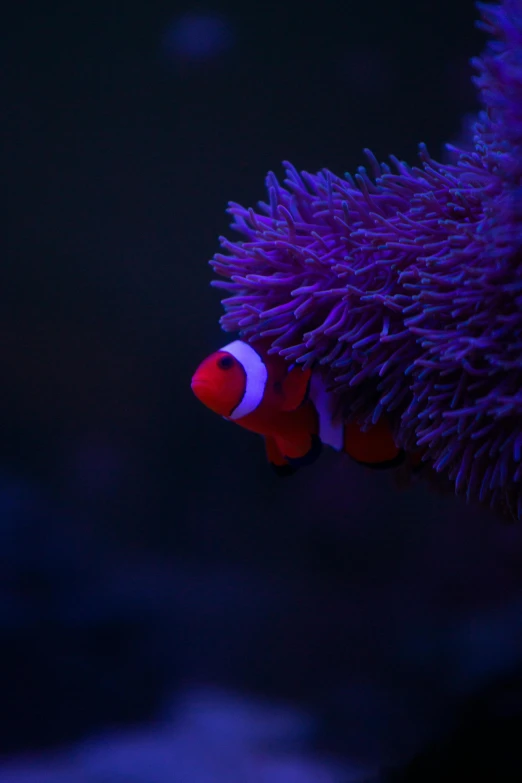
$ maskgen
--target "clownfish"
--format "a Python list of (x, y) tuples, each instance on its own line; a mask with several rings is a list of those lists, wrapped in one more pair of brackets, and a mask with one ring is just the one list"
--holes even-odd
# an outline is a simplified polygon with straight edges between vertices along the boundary
[(377, 468), (395, 467), (404, 461), (404, 452), (396, 446), (389, 425), (383, 417), (367, 431), (363, 432), (356, 422), (346, 422), (340, 415), (334, 394), (328, 391), (320, 374), (297, 366), (290, 367), (287, 361), (276, 354), (269, 354), (256, 342), (256, 347), (242, 340), (235, 340), (209, 356), (200, 364), (192, 378), (191, 387), (196, 397), (207, 407), (224, 418), (264, 437), (267, 458), (271, 466), (279, 476), (291, 475), (300, 466), (316, 461), (324, 445), (346, 453), (354, 460), (367, 466)]

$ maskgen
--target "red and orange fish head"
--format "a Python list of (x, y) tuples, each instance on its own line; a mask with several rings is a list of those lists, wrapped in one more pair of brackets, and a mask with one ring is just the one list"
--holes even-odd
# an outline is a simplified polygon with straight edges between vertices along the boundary
[(246, 382), (245, 372), (239, 361), (228, 352), (221, 350), (210, 355), (201, 363), (192, 377), (191, 388), (197, 398), (207, 407), (214, 412), (224, 416), (230, 416), (231, 412), (236, 408), (243, 395)]

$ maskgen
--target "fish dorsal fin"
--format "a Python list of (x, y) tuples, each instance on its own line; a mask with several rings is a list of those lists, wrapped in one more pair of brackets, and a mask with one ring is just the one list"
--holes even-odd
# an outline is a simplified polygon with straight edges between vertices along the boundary
[(311, 369), (303, 370), (299, 367), (293, 367), (286, 375), (282, 383), (283, 395), (282, 411), (292, 411), (298, 408), (305, 398), (307, 391), (308, 385), (311, 375)]

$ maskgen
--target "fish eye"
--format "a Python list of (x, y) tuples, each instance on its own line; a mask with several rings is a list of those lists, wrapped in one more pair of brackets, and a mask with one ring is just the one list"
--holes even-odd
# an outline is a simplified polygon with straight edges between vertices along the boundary
[(217, 365), (220, 369), (226, 370), (231, 369), (234, 363), (232, 356), (223, 356), (218, 360)]

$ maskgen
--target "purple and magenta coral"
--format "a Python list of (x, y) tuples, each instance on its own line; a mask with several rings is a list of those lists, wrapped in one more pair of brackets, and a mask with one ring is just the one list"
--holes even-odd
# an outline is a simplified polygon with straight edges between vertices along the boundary
[(322, 372), (339, 396), (348, 420), (354, 416), (367, 425), (388, 412), (399, 444), (409, 450), (425, 448), (424, 458), (437, 471), (445, 471), (458, 491), (522, 518), (522, 0), (505, 0), (501, 6), (480, 4), (481, 26), (493, 36), (482, 57), (474, 60), (483, 109), (474, 128), (475, 151), (465, 152), (451, 146), (452, 162), (444, 165), (433, 160), (422, 144), (420, 150), (421, 167), (412, 167), (392, 157), (390, 166), (381, 163), (366, 149), (369, 167), (344, 180), (325, 169), (318, 174), (300, 173), (288, 163), (283, 186), (271, 172), (267, 178), (269, 204), (261, 203), (257, 212), (231, 202), (232, 226), (245, 237), (240, 241), (220, 240), (226, 254), (218, 253), (211, 262), (216, 273), (227, 279), (213, 284), (230, 292), (221, 322), (225, 331), (239, 331), (246, 340), (270, 336), (273, 352)]

